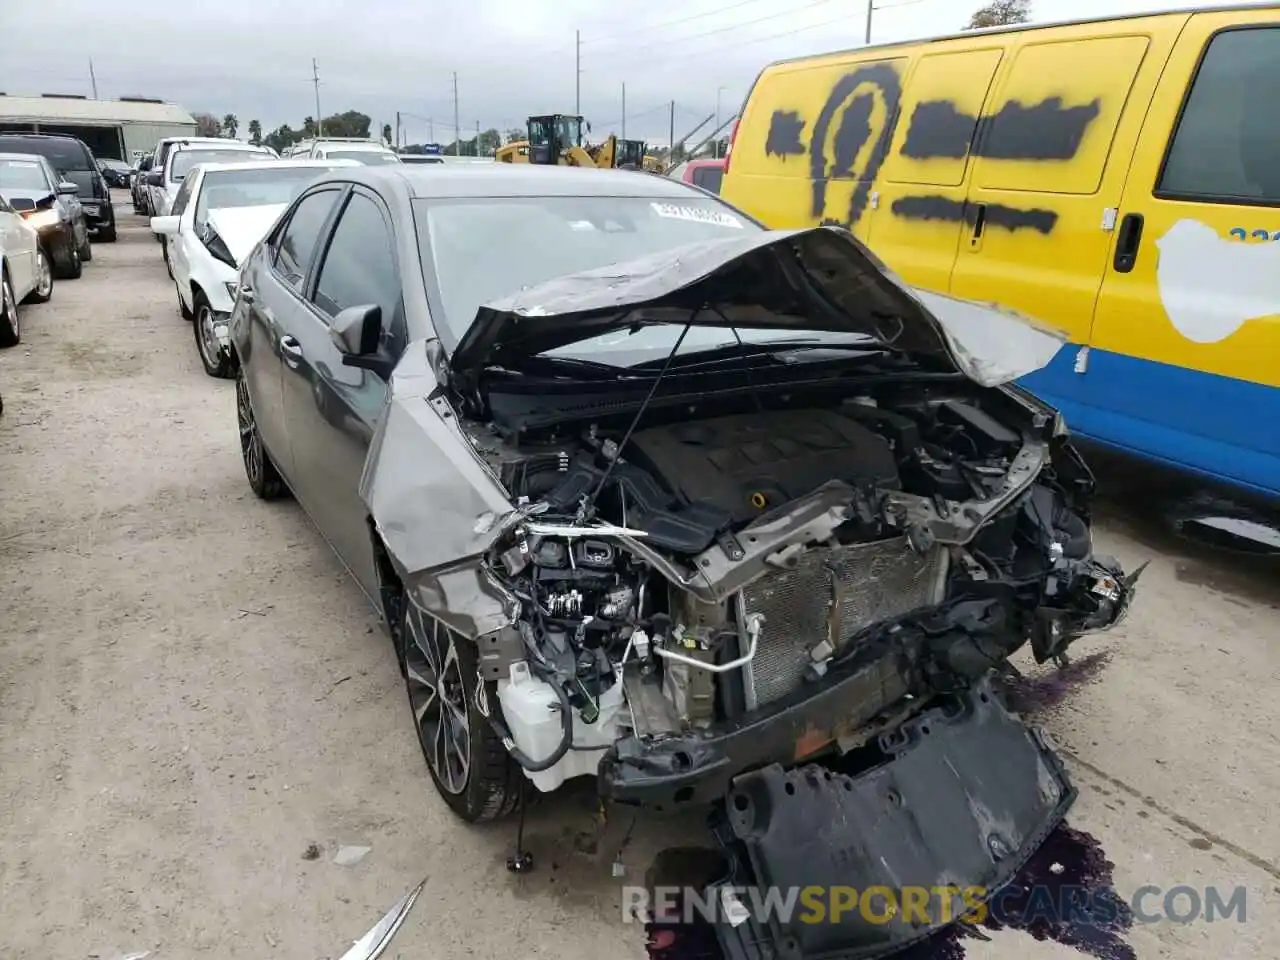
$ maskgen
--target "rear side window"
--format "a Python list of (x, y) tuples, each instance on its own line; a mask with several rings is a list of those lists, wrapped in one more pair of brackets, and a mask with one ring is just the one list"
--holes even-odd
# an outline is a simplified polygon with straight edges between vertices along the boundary
[(1158, 193), (1215, 202), (1280, 203), (1280, 126), (1276, 119), (1276, 105), (1280, 100), (1280, 27), (1233, 30), (1212, 38), (1187, 98), (1158, 187)]
[[(1125, 103), (1150, 43), (1144, 36), (1115, 36), (1028, 44), (1019, 51), (996, 104), (979, 131), (975, 148), (980, 157), (975, 181), (979, 188), (1090, 196), (1098, 191)], [(1063, 77), (1073, 78), (1065, 86)]]
[(724, 173), (723, 169), (717, 166), (707, 166), (694, 169), (693, 180), (694, 185), (719, 195)]
[(336, 189), (318, 191), (303, 198), (293, 212), (278, 242), (275, 258), (275, 268), (281, 279), (300, 294), (305, 286), (306, 274), (322, 231), (339, 193)]

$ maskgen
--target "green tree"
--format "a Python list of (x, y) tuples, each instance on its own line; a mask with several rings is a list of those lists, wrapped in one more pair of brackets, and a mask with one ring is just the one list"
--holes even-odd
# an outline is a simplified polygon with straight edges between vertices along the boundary
[(993, 0), (988, 5), (980, 9), (973, 14), (966, 29), (975, 29), (1030, 22), (1030, 0)]
[(527, 129), (513, 128), (509, 128), (504, 135), (504, 143), (510, 143), (527, 139)]
[(296, 131), (286, 124), (280, 126), (263, 138), (262, 142), (279, 153), (303, 138), (301, 131)]
[(310, 116), (304, 118), (302, 129), (302, 138), (314, 138), (317, 134), (317, 129), (315, 119)]
[(491, 128), (479, 134), (479, 151), (480, 155), (485, 156), (492, 155), (502, 144), (502, 136), (496, 128)]
[(237, 135), (238, 129), (238, 118), (233, 114), (229, 113), (224, 116), (221, 126), (226, 136), (234, 139)]
[(262, 143), (262, 130), (260, 120), (254, 119), (249, 122), (248, 129), (251, 144), (258, 145)]
[(196, 135), (206, 137), (217, 137), (221, 135), (221, 127), (216, 117), (212, 114), (200, 112), (196, 112), (191, 114), (196, 123)]
[(325, 136), (361, 138), (368, 138), (371, 134), (371, 118), (364, 114), (353, 110), (349, 110), (342, 113), (331, 115), (323, 119), (323, 132)]
[(382, 128), (382, 137), (385, 143), (393, 143), (393, 132), (391, 124), (384, 124)]

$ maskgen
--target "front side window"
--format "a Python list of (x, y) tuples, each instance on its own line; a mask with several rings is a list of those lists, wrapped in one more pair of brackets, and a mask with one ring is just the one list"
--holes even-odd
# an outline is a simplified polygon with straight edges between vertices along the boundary
[(294, 210), (277, 243), (275, 257), (275, 269), (283, 281), (300, 294), (305, 286), (306, 272), (310, 264), (322, 231), (339, 193), (337, 189), (318, 191), (303, 198)]
[(174, 200), (170, 213), (174, 216), (182, 216), (188, 204), (192, 191), (194, 183), (194, 179), (188, 179), (183, 183)]
[(1280, 125), (1276, 124), (1275, 105), (1280, 98), (1280, 27), (1231, 30), (1217, 35), (1210, 42), (1183, 109), (1156, 192), (1212, 202), (1280, 203)]
[(696, 186), (718, 195), (721, 188), (724, 173), (723, 168), (716, 166), (707, 166), (694, 169), (693, 182)]
[[(319, 273), (314, 300), (320, 311), (332, 319), (343, 309), (355, 306), (377, 305), (381, 308), (383, 330), (397, 328), (401, 309), (401, 287), (395, 260), (391, 231), (378, 205), (367, 196), (355, 192), (340, 217)], [(403, 348), (403, 341), (392, 346)]]

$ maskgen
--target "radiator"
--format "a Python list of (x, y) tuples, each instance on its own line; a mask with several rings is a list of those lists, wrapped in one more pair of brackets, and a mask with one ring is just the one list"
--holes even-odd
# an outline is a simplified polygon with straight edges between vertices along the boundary
[(910, 549), (904, 537), (867, 544), (813, 549), (802, 556), (793, 568), (770, 573), (744, 589), (742, 600), (746, 614), (761, 613), (765, 619), (755, 655), (747, 675), (747, 704), (758, 707), (788, 694), (801, 685), (806, 665), (811, 661), (808, 651), (828, 636), (833, 596), (836, 600), (837, 635), (843, 641), (872, 623), (900, 616), (916, 608), (941, 602), (944, 584), (946, 553), (937, 547), (922, 555)]

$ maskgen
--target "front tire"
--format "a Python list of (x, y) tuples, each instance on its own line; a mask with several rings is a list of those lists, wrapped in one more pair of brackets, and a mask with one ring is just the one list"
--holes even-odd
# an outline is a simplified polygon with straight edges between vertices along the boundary
[(66, 263), (60, 269), (60, 278), (65, 279), (77, 279), (81, 277), (83, 270), (83, 263), (81, 259), (79, 249), (73, 245), (69, 244)]
[(257, 497), (264, 500), (276, 500), (287, 495), (288, 489), (263, 444), (255, 419), (244, 376), (243, 367), (237, 373), (236, 384), (237, 410), (242, 456), (249, 485)]
[(47, 251), (42, 247), (38, 247), (36, 254), (36, 286), (28, 295), (24, 302), (29, 303), (41, 303), (48, 302), (51, 298), (54, 280), (52, 266)]
[(194, 318), (192, 325), (198, 355), (208, 376), (219, 379), (227, 379), (230, 375), (230, 361), (221, 351), (213, 329), (214, 313), (203, 293), (196, 295)]
[(402, 621), (398, 639), (400, 661), (418, 739), (433, 782), (442, 799), (459, 818), (470, 823), (490, 821), (511, 815), (520, 805), (522, 771), (507, 752), (493, 729), (475, 705), (478, 659), (476, 646), (421, 610), (406, 596), (400, 603)]
[(90, 262), (93, 256), (90, 240), (86, 229), (84, 242), (79, 249), (80, 260), (85, 263)]
[(0, 276), (0, 348), (14, 346), (20, 342), (21, 336), (17, 300), (7, 272), (2, 272)]
[(99, 228), (97, 240), (104, 243), (112, 243), (117, 241), (117, 232), (114, 218), (109, 225)]

